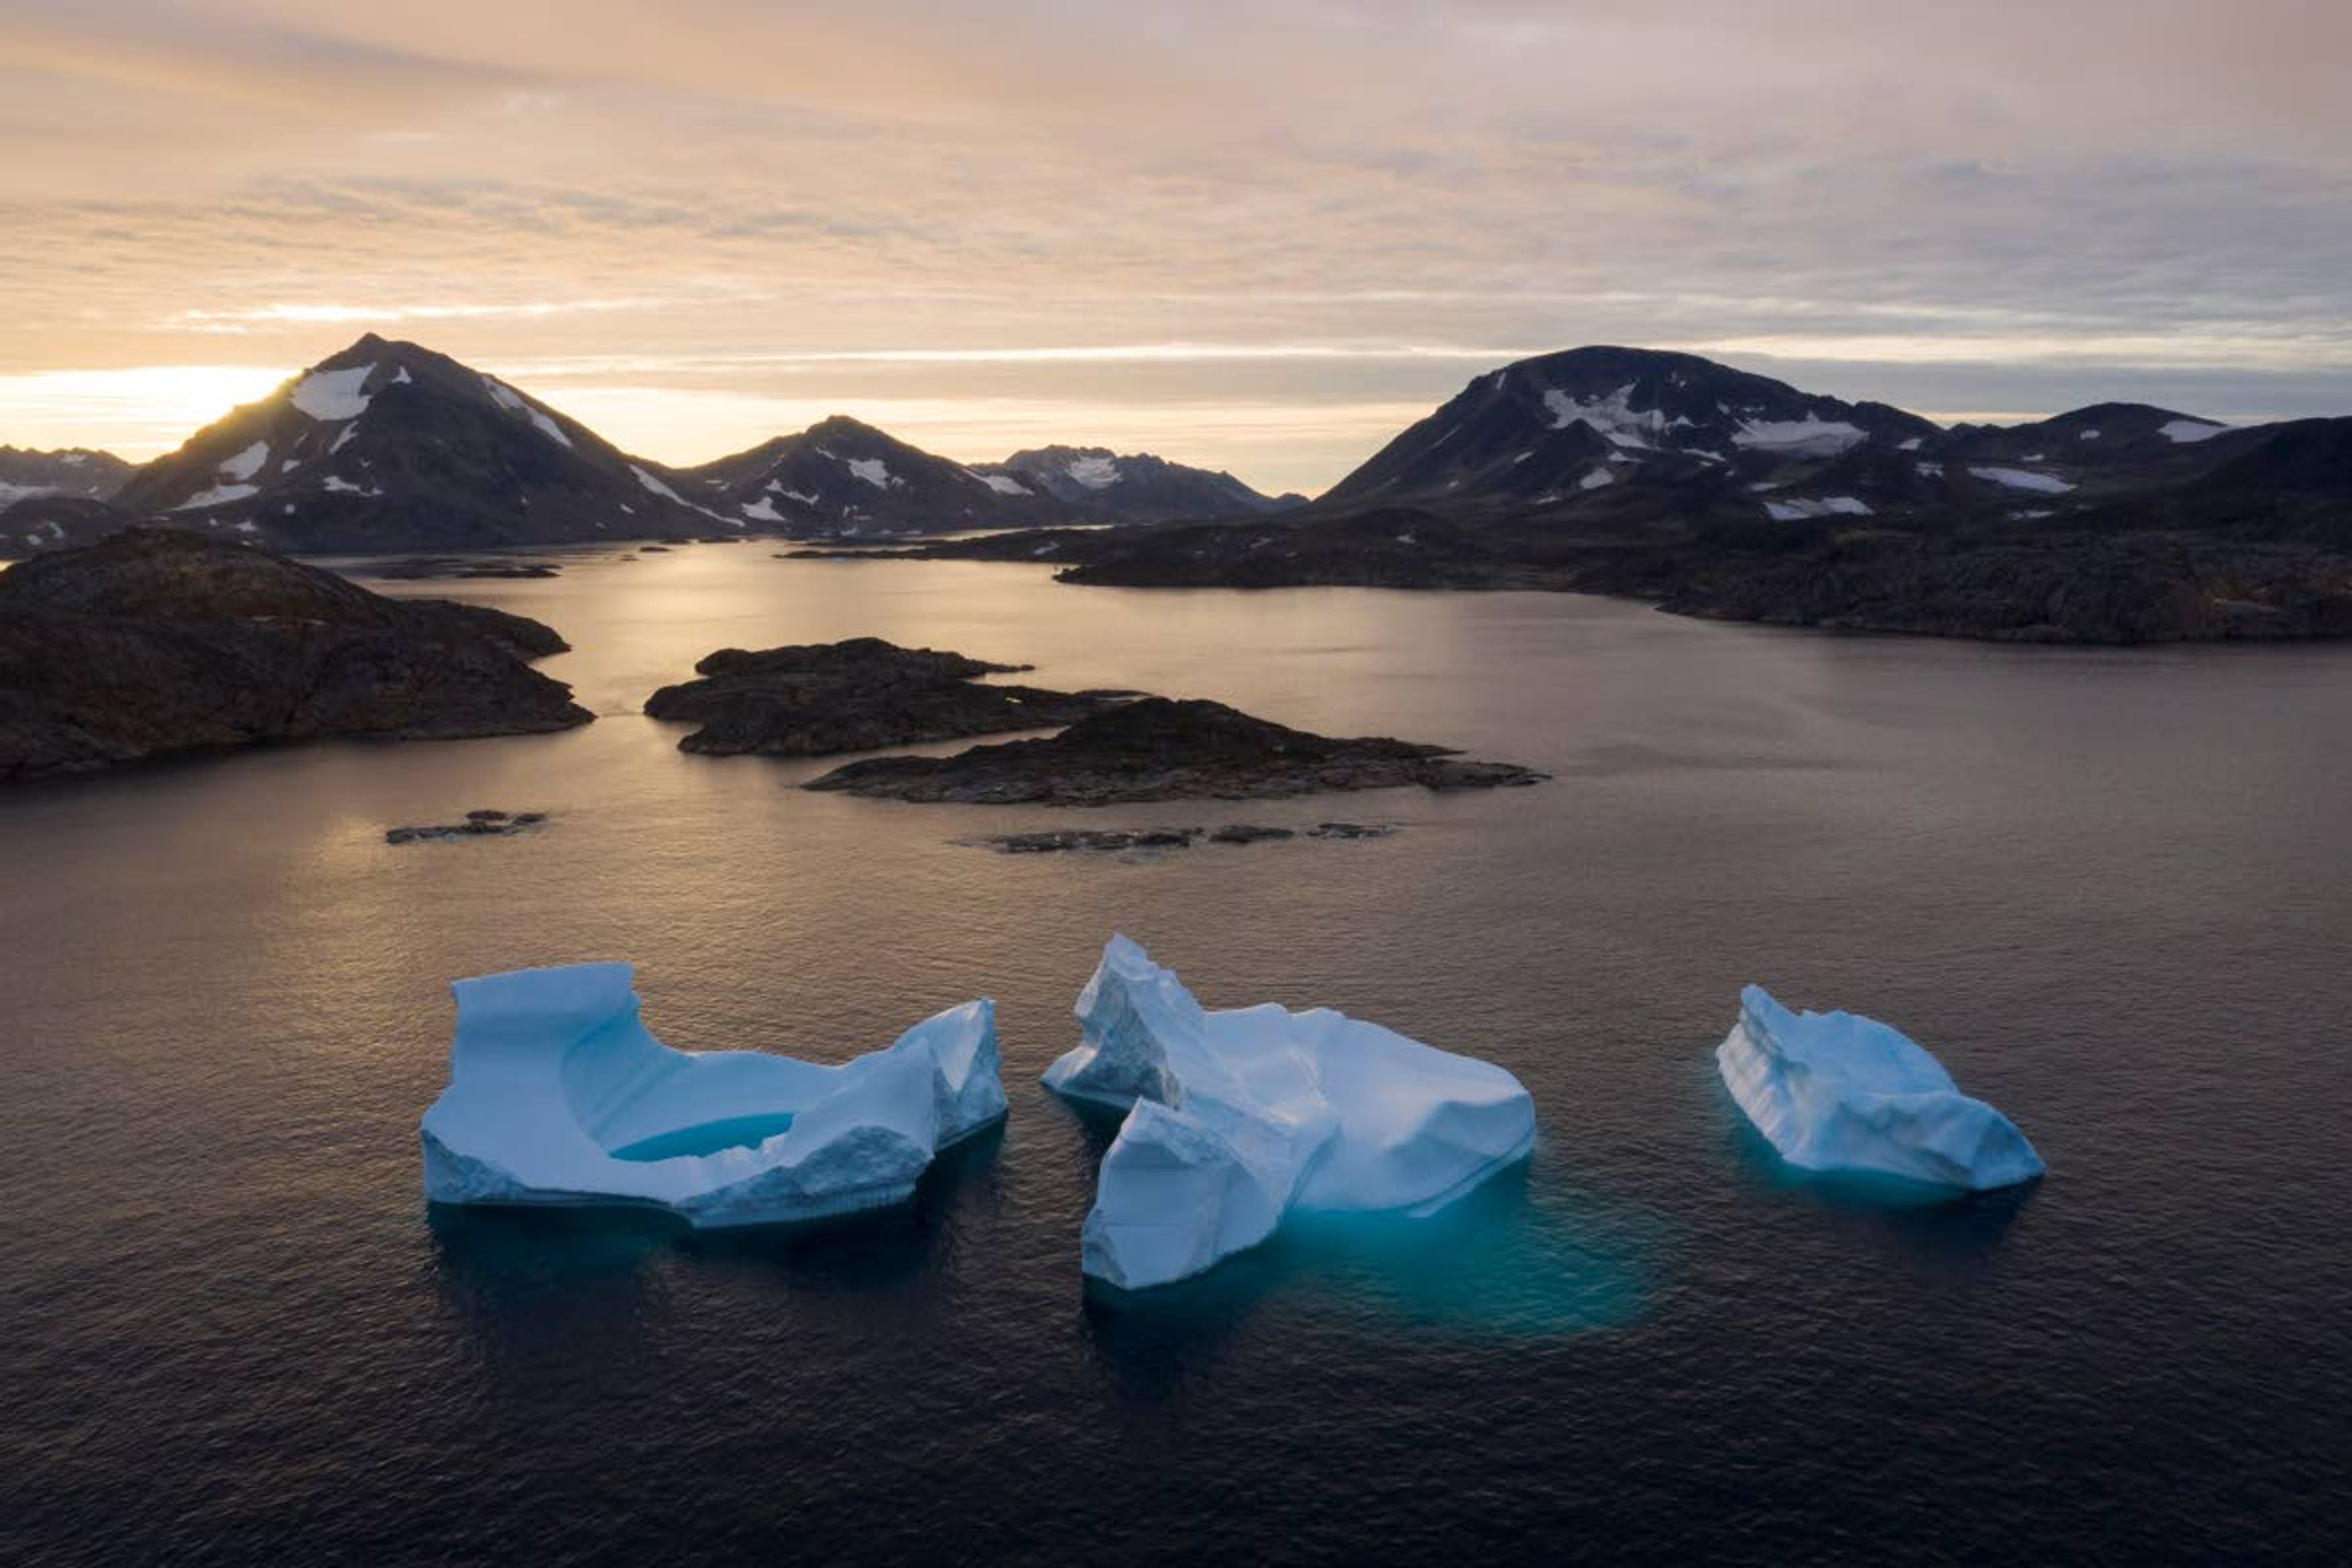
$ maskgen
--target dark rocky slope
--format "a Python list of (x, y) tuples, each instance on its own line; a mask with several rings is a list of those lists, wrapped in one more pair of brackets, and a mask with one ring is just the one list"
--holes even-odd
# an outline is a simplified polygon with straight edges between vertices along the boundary
[(564, 650), (563, 641), (543, 624), (482, 606), (379, 597), (331, 574), (259, 551), (172, 530), (131, 529), (87, 547), (45, 556), (0, 574), (0, 781), (83, 772), (174, 752), (317, 737), (453, 738), (555, 731), (590, 721), (563, 685), (530, 669), (525, 660)]
[(977, 676), (1021, 671), (1031, 667), (986, 663), (951, 652), (907, 648), (867, 637), (833, 644), (788, 647), (761, 651), (719, 650), (695, 667), (703, 679), (660, 689), (645, 704), (649, 716), (701, 725), (679, 742), (680, 750), (706, 754), (822, 755), (1066, 725), (1101, 712), (1133, 694), (1097, 691), (1068, 693), (1024, 686), (978, 683)]
[(949, 757), (887, 757), (852, 763), (807, 784), (806, 788), (920, 802), (1089, 805), (1194, 798), (1241, 799), (1415, 785), (1439, 790), (1533, 784), (1546, 775), (1512, 764), (1461, 760), (1448, 748), (1383, 738), (1334, 739), (1288, 728), (1211, 701), (1145, 698), (1075, 724), (1055, 737), (977, 747)]

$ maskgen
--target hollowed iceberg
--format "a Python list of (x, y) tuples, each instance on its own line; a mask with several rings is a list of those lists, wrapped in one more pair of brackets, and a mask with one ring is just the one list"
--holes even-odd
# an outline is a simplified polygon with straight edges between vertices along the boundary
[(1181, 1280), (1265, 1239), (1290, 1210), (1432, 1213), (1530, 1152), (1536, 1133), (1532, 1102), (1518, 1080), (1500, 1067), (1451, 1054), (1327, 1008), (1293, 1013), (1276, 1005), (1210, 1012), (1136, 942), (1115, 935), (1076, 1005), (1084, 1042), (1053, 1064), (1044, 1081), (1062, 1094), (1132, 1108), (1100, 1168), (1097, 1199), (1082, 1230), (1083, 1268), (1087, 1274), (1130, 1290)]
[(1948, 1072), (1923, 1047), (1886, 1024), (1842, 1012), (1790, 1014), (1759, 985), (1743, 988), (1740, 1018), (1716, 1053), (1722, 1077), (1743, 1112), (1787, 1163), (1811, 1172), (1885, 1175), (1964, 1190), (1990, 1190), (2030, 1181), (2043, 1173), (2044, 1164), (2021, 1131), (1993, 1107), (1961, 1094)]
[(595, 963), (509, 973), (455, 982), (457, 1016), (449, 1084), (421, 1121), (426, 1196), (440, 1203), (510, 1205), (640, 1205), (669, 1210), (702, 1228), (801, 1220), (890, 1205), (907, 1199), (939, 1150), (998, 1121), (1005, 1111), (992, 1002), (979, 999), (918, 1023), (889, 1047), (831, 1067), (760, 1052), (686, 1053), (665, 1047), (644, 1027), (628, 963)]

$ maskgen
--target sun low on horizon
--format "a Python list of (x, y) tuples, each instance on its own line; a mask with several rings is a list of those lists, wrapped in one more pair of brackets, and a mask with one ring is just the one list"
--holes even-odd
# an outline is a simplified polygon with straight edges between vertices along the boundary
[(1808, 1), (1790, 8), (1388, 3), (990, 7), (897, 3), (861, 8), (594, 3), (550, 28), (533, 10), (247, 1), (194, 9), (131, 0), (72, 6), (42, 1), (0, 15), (1, 172), (14, 309), (0, 328), (0, 446), (97, 446), (144, 459), (369, 331), (415, 341), (503, 376), (656, 462), (697, 464), (842, 411), (967, 463), (1045, 444), (1104, 445), (1232, 471), (1262, 489), (1319, 491), (1474, 375), (1518, 357), (1596, 342), (1690, 350), (1844, 397), (1882, 399), (1935, 417), (2026, 418), (2113, 397), (2245, 421), (2320, 412), (2352, 364), (2352, 205), (2340, 200), (2352, 131), (2332, 67), (2352, 46), (2341, 8), (2274, 0), (2224, 16), (2194, 4), (1989, 5), (1923, 57), (1921, 8)]

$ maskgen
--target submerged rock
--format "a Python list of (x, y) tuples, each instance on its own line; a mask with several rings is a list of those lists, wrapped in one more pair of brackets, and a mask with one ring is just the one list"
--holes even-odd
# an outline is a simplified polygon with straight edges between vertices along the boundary
[(268, 552), (173, 529), (129, 529), (84, 548), (58, 551), (0, 574), (0, 781), (93, 770), (178, 752), (320, 737), (454, 738), (551, 731), (589, 722), (593, 715), (572, 701), (569, 688), (530, 669), (525, 661), (565, 650), (564, 641), (544, 624), (483, 606), (376, 595), (339, 575)]
[(424, 840), (447, 840), (471, 837), (511, 836), (545, 823), (548, 814), (532, 810), (513, 814), (493, 809), (481, 809), (467, 812), (465, 821), (452, 824), (394, 826), (384, 831), (385, 843), (396, 845)]
[(1514, 764), (1461, 760), (1448, 748), (1385, 738), (1334, 739), (1288, 728), (1212, 701), (1145, 698), (1073, 724), (1056, 737), (976, 747), (949, 757), (887, 757), (854, 763), (810, 782), (803, 787), (912, 801), (1004, 804), (1106, 805), (1189, 798), (1237, 799), (1417, 785), (1435, 790), (1529, 784), (1549, 776)]
[(951, 652), (903, 648), (879, 638), (865, 637), (831, 644), (788, 647), (755, 652), (726, 648), (704, 658), (696, 668), (703, 679), (658, 689), (645, 707), (654, 718), (697, 722), (702, 727), (680, 741), (680, 750), (699, 753), (803, 756), (867, 750), (1067, 724), (1114, 707), (1133, 694), (1099, 691), (1067, 693), (1024, 686), (981, 684), (978, 676), (1021, 671), (1031, 667), (989, 663)]
[(1811, 1172), (1885, 1175), (1969, 1191), (2011, 1186), (2041, 1176), (2046, 1167), (2021, 1132), (1994, 1108), (1961, 1094), (1948, 1072), (1925, 1048), (1884, 1023), (1842, 1012), (1790, 1014), (1758, 984), (1742, 991), (1740, 1017), (1716, 1053), (1723, 1079), (1748, 1119), (1789, 1163)]
[(1329, 839), (1359, 839), (1388, 837), (1399, 830), (1391, 825), (1327, 823), (1301, 831), (1285, 827), (1234, 823), (1209, 828), (1195, 826), (1175, 828), (1124, 829), (1042, 829), (959, 840), (1007, 854), (1068, 852), (1115, 852), (1157, 848), (1188, 848), (1200, 842), (1233, 846), (1290, 840), (1301, 837)]
[(373, 575), (387, 580), (481, 579), (551, 579), (560, 575), (560, 567), (551, 563), (461, 557), (416, 557), (392, 562), (371, 569)]
[(497, 1205), (631, 1205), (666, 1209), (703, 1228), (801, 1220), (891, 1205), (908, 1199), (939, 1150), (995, 1123), (1005, 1112), (991, 1001), (967, 1002), (917, 1025), (888, 1047), (834, 1067), (753, 1051), (686, 1053), (663, 1046), (642, 1024), (629, 964), (589, 963), (457, 981), (457, 1022), (449, 1083), (421, 1121), (425, 1195), (434, 1202)]
[(1327, 1008), (1295, 1014), (1275, 1005), (1213, 1012), (1202, 1009), (1178, 979), (1128, 938), (1114, 936), (1076, 1006), (1084, 1041), (1047, 1070), (1046, 1085), (1073, 1097), (1132, 1108), (1100, 1168), (1097, 1199), (1082, 1232), (1085, 1273), (1129, 1290), (1165, 1284), (1202, 1272), (1225, 1257), (1260, 1243), (1290, 1211), (1433, 1213), (1531, 1151), (1536, 1131), (1531, 1100), (1514, 1076), (1496, 1066), (1442, 1051)]

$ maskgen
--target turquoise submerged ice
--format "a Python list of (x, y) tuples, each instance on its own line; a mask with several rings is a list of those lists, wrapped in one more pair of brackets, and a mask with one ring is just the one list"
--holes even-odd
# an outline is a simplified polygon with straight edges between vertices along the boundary
[(1066, 1095), (1133, 1108), (1101, 1165), (1096, 1203), (1082, 1230), (1085, 1272), (1130, 1290), (1164, 1284), (1204, 1271), (1224, 1257), (1263, 1242), (1288, 1211), (1433, 1213), (1530, 1152), (1536, 1131), (1531, 1100), (1515, 1077), (1496, 1066), (1442, 1051), (1327, 1008), (1294, 1013), (1275, 1005), (1208, 1012), (1137, 943), (1115, 935), (1076, 1006), (1084, 1041), (1048, 1069), (1046, 1085)]
[(2042, 1174), (2044, 1164), (2018, 1129), (1992, 1107), (1960, 1093), (1949, 1074), (1926, 1049), (1889, 1026), (1843, 1012), (1790, 1014), (1759, 985), (1744, 987), (1740, 1018), (1716, 1053), (1724, 1081), (1750, 1121), (1789, 1163), (1813, 1172), (1888, 1175), (1952, 1188), (1986, 1191), (2026, 1182)]
[(509, 973), (455, 982), (457, 1018), (450, 1082), (421, 1122), (426, 1196), (451, 1204), (554, 1205), (630, 1204), (667, 1209), (703, 1227), (793, 1221), (885, 1205), (907, 1199), (939, 1150), (1000, 1120), (1006, 1110), (991, 1002), (967, 1002), (917, 1025), (888, 1047), (834, 1067), (758, 1052), (684, 1053), (661, 1045), (642, 1024), (629, 964), (596, 963)]

